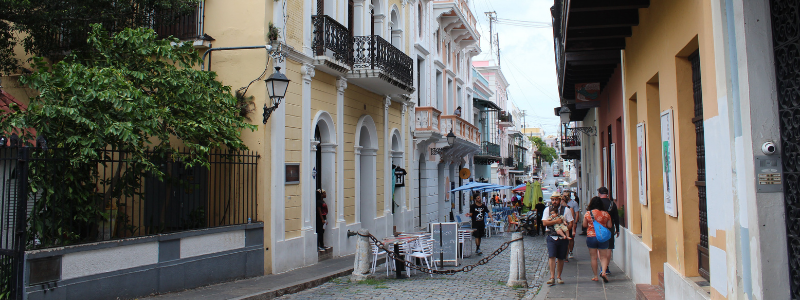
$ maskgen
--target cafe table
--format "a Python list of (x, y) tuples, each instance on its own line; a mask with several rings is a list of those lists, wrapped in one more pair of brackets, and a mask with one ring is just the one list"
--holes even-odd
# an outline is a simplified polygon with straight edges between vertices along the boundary
[[(393, 245), (396, 259), (395, 260), (395, 268), (396, 278), (399, 279), (405, 278), (402, 274), (403, 271), (405, 271), (405, 264), (403, 258), (399, 255), (400, 251), (400, 244), (410, 243), (417, 240), (419, 238), (415, 235), (401, 235), (399, 236), (391, 237), (387, 237), (381, 240), (385, 247), (386, 246)], [(387, 254), (387, 259), (389, 259), (388, 256)]]

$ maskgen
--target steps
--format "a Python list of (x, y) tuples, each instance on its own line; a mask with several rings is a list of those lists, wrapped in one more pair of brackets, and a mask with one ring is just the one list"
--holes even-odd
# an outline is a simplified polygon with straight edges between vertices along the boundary
[(658, 273), (658, 278), (659, 284), (658, 286), (646, 284), (636, 284), (636, 300), (665, 300), (664, 287), (664, 273)]
[(329, 247), (324, 250), (318, 250), (318, 262), (321, 262), (332, 258), (332, 247)]

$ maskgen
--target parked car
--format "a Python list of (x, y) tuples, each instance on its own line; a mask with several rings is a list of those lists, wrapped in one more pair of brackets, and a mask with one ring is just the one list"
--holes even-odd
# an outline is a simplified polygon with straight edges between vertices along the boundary
[(555, 177), (559, 177), (560, 175), (560, 171), (556, 169), (555, 171), (554, 169), (553, 176)]

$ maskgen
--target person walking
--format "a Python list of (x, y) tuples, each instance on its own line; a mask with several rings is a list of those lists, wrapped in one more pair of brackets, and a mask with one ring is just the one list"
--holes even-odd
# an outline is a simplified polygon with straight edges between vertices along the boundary
[[(609, 228), (612, 232), (611, 240), (610, 238), (608, 250), (606, 254), (608, 260), (610, 260), (615, 246), (615, 238), (618, 237), (620, 232), (619, 227), (619, 216), (617, 206), (615, 202), (609, 196), (609, 189), (605, 187), (601, 187), (597, 189), (599, 196), (603, 203), (603, 206), (610, 215), (611, 219), (613, 223), (613, 227)], [(610, 274), (607, 269), (605, 274)]]
[(318, 189), (316, 192), (316, 229), (318, 244), (318, 250), (323, 251), (327, 248), (324, 245), (324, 234), (326, 227), (327, 221), (326, 221), (328, 210), (327, 204), (325, 203), (324, 199), (327, 195), (325, 189)]
[(488, 214), (488, 217), (491, 218), (491, 214), (489, 210), (485, 204), (484, 205), (480, 196), (475, 197), (474, 203), (470, 207), (470, 211), (466, 216), (471, 217), (472, 227), (474, 230), (473, 235), (475, 239), (476, 247), (476, 254), (482, 255), (482, 252), (480, 248), (481, 244), (481, 238), (485, 236), (485, 214)]
[[(573, 193), (570, 191), (563, 195), (566, 202), (572, 212), (575, 220), (579, 217), (580, 209), (578, 203), (570, 196), (575, 193)], [(574, 258), (573, 252), (574, 246), (574, 238), (569, 241), (569, 250), (568, 259)], [(574, 226), (570, 229), (572, 238), (576, 236), (577, 223), (576, 226)]]
[(554, 194), (551, 198), (551, 206), (546, 208), (541, 219), (544, 225), (548, 226), (549, 234), (546, 238), (548, 251), (549, 261), (550, 278), (546, 283), (551, 285), (556, 284), (565, 284), (561, 277), (564, 263), (567, 256), (568, 248), (568, 240), (560, 236), (552, 226), (563, 221), (560, 218), (550, 221), (550, 210), (555, 211), (557, 215), (565, 219), (571, 225), (574, 220), (569, 208), (565, 205), (561, 205), (561, 199), (560, 195)]
[(537, 236), (541, 230), (542, 235), (546, 234), (545, 233), (545, 228), (542, 222), (543, 214), (546, 207), (546, 205), (545, 205), (542, 197), (539, 197), (537, 204), (535, 206), (537, 219), (536, 220), (537, 225), (536, 232)]
[[(611, 217), (605, 209), (603, 202), (600, 197), (593, 197), (590, 202), (586, 212), (583, 218), (582, 224), (587, 228), (587, 234), (586, 243), (589, 250), (592, 273), (598, 275), (598, 266), (597, 262), (599, 257), (601, 268), (599, 276), (602, 277), (604, 282), (608, 282), (607, 273), (609, 258), (607, 254), (610, 240), (602, 242), (597, 240), (594, 224), (595, 221), (609, 229), (612, 225)], [(597, 275), (592, 278), (592, 281), (598, 281)], [(606, 270), (605, 274), (601, 270)]]

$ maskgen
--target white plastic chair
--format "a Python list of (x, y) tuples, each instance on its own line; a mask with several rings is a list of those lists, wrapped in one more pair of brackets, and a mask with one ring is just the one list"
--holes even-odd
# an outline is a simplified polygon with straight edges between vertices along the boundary
[[(424, 260), (426, 264), (429, 269), (431, 268), (431, 264), (428, 258), (432, 260), (433, 252), (433, 246), (434, 240), (421, 240), (420, 243), (421, 248), (414, 250), (409, 256), (413, 258), (418, 258)], [(434, 260), (433, 267), (434, 269), (438, 270)], [(429, 275), (432, 277), (432, 274)]]
[(387, 277), (390, 273), (390, 270), (394, 268), (394, 260), (390, 259), (386, 251), (379, 248), (378, 247), (374, 242), (370, 242), (372, 247), (373, 261), (372, 259), (371, 273), (375, 274), (375, 270), (377, 265), (377, 261), (381, 255), (385, 255), (386, 257), (385, 263), (387, 272)]
[[(399, 256), (404, 258), (405, 261), (413, 261), (408, 257), (414, 252), (413, 248), (414, 249), (416, 241), (414, 241), (405, 243), (399, 245), (400, 251)], [(406, 267), (406, 270), (407, 276), (411, 276), (412, 272), (412, 268)]]
[(458, 231), (458, 241), (461, 247), (461, 258), (463, 259), (465, 254), (464, 253), (466, 249), (467, 246), (469, 246), (470, 252), (470, 257), (472, 254), (472, 236), (470, 231)]

